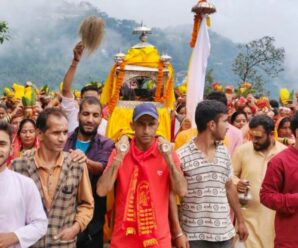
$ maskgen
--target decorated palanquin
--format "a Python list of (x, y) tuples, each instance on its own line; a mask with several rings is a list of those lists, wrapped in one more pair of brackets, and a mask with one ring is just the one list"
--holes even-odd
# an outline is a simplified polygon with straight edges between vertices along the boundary
[(106, 136), (116, 140), (124, 134), (129, 135), (134, 135), (130, 125), (134, 107), (143, 102), (153, 102), (157, 107), (159, 115), (159, 127), (157, 133), (170, 140), (170, 110), (173, 109), (175, 100), (174, 93), (174, 88), (173, 69), (170, 63), (171, 57), (167, 55), (160, 55), (157, 49), (152, 45), (148, 43), (146, 34), (151, 33), (150, 29), (142, 25), (134, 30), (134, 34), (140, 34), (140, 42), (129, 49), (126, 55), (120, 52), (115, 55), (115, 63), (110, 72), (105, 84), (101, 97), (101, 102), (103, 106), (107, 106), (108, 116), (108, 124), (106, 132)]

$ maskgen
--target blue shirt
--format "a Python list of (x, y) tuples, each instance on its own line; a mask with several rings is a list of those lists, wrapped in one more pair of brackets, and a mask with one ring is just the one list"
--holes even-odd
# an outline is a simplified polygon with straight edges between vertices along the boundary
[(91, 141), (80, 141), (78, 138), (76, 141), (75, 148), (80, 150), (84, 153), (86, 153), (90, 145)]
[[(106, 166), (109, 157), (114, 147), (114, 143), (112, 140), (105, 137), (97, 133), (90, 141), (89, 146), (90, 146), (87, 152), (85, 152), (88, 159), (98, 162), (102, 163), (103, 166)], [(102, 228), (104, 221), (105, 217), (104, 217), (106, 210), (106, 203), (105, 198), (99, 197), (96, 193), (96, 188), (97, 182), (101, 174), (94, 174), (89, 170), (89, 176), (93, 192), (93, 195), (95, 203), (93, 218), (89, 224), (87, 230), (92, 233), (98, 233), (100, 227)], [(77, 145), (78, 127), (74, 132), (70, 133), (64, 149), (65, 151), (69, 151), (71, 149), (76, 149)]]

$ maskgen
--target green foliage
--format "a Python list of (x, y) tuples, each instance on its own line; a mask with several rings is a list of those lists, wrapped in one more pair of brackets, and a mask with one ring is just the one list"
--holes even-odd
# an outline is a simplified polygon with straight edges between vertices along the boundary
[(4, 44), (2, 43), (6, 40), (9, 40), (10, 36), (9, 35), (9, 30), (7, 22), (3, 21), (0, 21), (0, 44)]
[(50, 90), (50, 87), (47, 85), (43, 85), (45, 86), (42, 86), (40, 90), (41, 92), (41, 94), (45, 94), (45, 95), (49, 94)]
[(208, 96), (213, 90), (211, 86), (211, 85), (215, 80), (214, 81), (213, 69), (208, 69), (206, 73), (205, 81), (204, 96)]
[(95, 86), (99, 89), (101, 89), (103, 86), (104, 81), (100, 82), (96, 81), (90, 81), (86, 83), (85, 86), (89, 86), (90, 85)]
[(268, 91), (265, 90), (264, 81), (265, 76), (273, 78), (278, 76), (279, 73), (283, 71), (283, 64), (285, 56), (285, 52), (284, 48), (276, 48), (274, 44), (275, 39), (272, 37), (266, 36), (258, 40), (254, 40), (246, 44), (240, 45), (240, 52), (234, 61), (232, 68), (233, 72), (239, 77), (241, 81), (240, 83), (247, 81), (252, 83), (253, 87), (256, 88), (259, 94), (268, 94)]

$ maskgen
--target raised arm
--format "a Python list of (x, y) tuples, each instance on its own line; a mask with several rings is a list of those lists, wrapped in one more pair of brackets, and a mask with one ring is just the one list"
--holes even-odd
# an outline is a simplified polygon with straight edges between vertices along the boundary
[(65, 97), (71, 98), (73, 97), (72, 90), (72, 84), (77, 68), (77, 66), (80, 61), (84, 48), (81, 42), (78, 42), (73, 51), (74, 56), (71, 64), (69, 68), (64, 77), (62, 91), (62, 95)]

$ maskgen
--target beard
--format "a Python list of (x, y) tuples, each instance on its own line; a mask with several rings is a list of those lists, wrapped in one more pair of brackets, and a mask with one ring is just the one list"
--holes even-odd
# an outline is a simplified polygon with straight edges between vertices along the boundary
[(9, 156), (10, 155), (5, 156), (5, 155), (1, 156), (0, 157), (0, 170), (4, 167), (8, 166), (7, 165), (6, 162), (7, 164), (7, 160)]
[(265, 150), (270, 146), (271, 142), (270, 138), (268, 137), (264, 143), (262, 144), (257, 144), (253, 143), (254, 149), (256, 151), (261, 151)]
[(224, 140), (227, 133), (227, 131), (225, 132), (221, 132), (221, 134), (218, 130), (217, 132), (213, 134), (213, 137), (216, 142), (223, 141)]
[(86, 131), (82, 125), (79, 125), (79, 131), (82, 135), (87, 137), (91, 137), (95, 135), (96, 135), (97, 131), (97, 127), (95, 128), (91, 131)]

